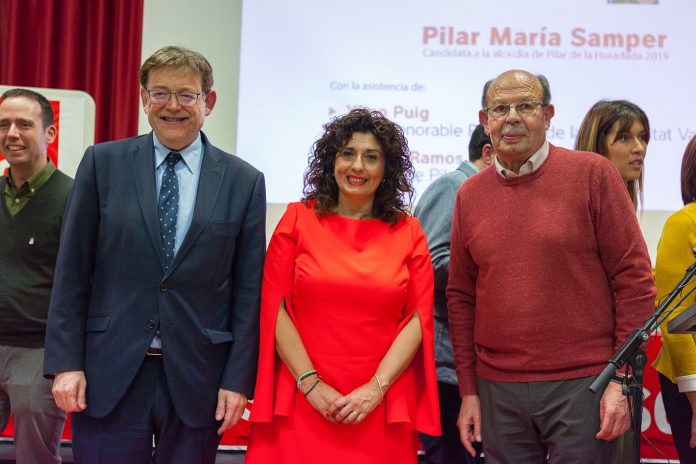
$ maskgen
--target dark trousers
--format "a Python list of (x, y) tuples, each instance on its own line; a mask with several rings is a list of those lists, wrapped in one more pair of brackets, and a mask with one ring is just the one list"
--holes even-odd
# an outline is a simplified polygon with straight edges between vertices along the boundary
[(75, 464), (192, 464), (213, 464), (220, 439), (216, 432), (219, 424), (204, 428), (192, 428), (187, 426), (178, 418), (172, 403), (165, 376), (161, 357), (149, 356), (144, 361), (139, 371), (124, 397), (110, 414), (103, 418), (90, 417), (80, 413), (72, 415), (73, 455)]
[(553, 464), (579, 463), (608, 464), (616, 462), (617, 441), (607, 442), (594, 438), (600, 427), (599, 414), (599, 402), (602, 395), (590, 393), (589, 388), (595, 376), (569, 380), (536, 382), (494, 382), (479, 378), (478, 383), (481, 403), (482, 431), (486, 464), (542, 464), (547, 462)]
[(66, 416), (64, 412), (57, 407), (51, 393), (52, 382), (42, 376), (44, 348), (28, 348), (5, 346), (0, 346), (0, 431), (5, 429), (11, 415), (14, 425), (16, 460), (18, 464), (55, 464), (61, 462), (60, 451), (60, 440)]
[(666, 377), (659, 373), (659, 376), (662, 398), (665, 408), (666, 415), (670, 425), (674, 442), (678, 453), (679, 459), (682, 464), (696, 464), (696, 449), (690, 447), (692, 411), (690, 404), (685, 394), (678, 391), (678, 387), (674, 384)]
[(440, 407), (440, 417), (442, 432), (442, 436), (432, 436), (420, 433), (420, 438), (425, 454), (425, 463), (430, 464), (482, 464), (481, 451), (481, 445), (477, 443), (474, 445), (478, 453), (476, 458), (472, 457), (463, 446), (461, 442), (459, 430), (456, 424), (461, 404), (461, 400), (457, 386), (442, 382), (438, 382), (438, 387)]

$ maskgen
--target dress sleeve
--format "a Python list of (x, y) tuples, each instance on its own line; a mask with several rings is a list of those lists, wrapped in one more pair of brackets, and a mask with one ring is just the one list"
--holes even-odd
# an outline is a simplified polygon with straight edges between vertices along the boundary
[(434, 281), (431, 260), (425, 235), (417, 219), (411, 218), (411, 229), (413, 248), (408, 264), (409, 277), (406, 302), (404, 313), (405, 317), (398, 329), (397, 334), (417, 311), (422, 331), (422, 343), (410, 365), (394, 383), (385, 397), (386, 415), (386, 423), (403, 423), (407, 427), (431, 435), (440, 435), (439, 407), (434, 352), (433, 305), (433, 287)]
[[(658, 302), (669, 292), (674, 288), (684, 275), (688, 266), (695, 260), (691, 251), (696, 244), (696, 224), (691, 216), (685, 212), (680, 211), (671, 216), (665, 224), (657, 249), (655, 274), (658, 291)], [(663, 372), (668, 377), (681, 385), (680, 377), (696, 375), (696, 344), (692, 335), (684, 334), (669, 334), (667, 330), (667, 323), (682, 312), (694, 302), (696, 297), (692, 295), (679, 305), (668, 317), (661, 327), (663, 342), (663, 351), (659, 356), (668, 356), (671, 361), (673, 372)], [(680, 385), (680, 391), (692, 391), (696, 390), (693, 386), (684, 388)]]
[(277, 355), (275, 349), (275, 326), (280, 303), (284, 298), (288, 312), (294, 320), (291, 305), (291, 292), (294, 273), (297, 239), (298, 208), (303, 207), (301, 203), (291, 203), (280, 220), (272, 236), (266, 256), (262, 286), (260, 332), (259, 365), (253, 405), (250, 417), (250, 422), (271, 422), (274, 415), (286, 415), (290, 409), (294, 395), (295, 383), (291, 375)]

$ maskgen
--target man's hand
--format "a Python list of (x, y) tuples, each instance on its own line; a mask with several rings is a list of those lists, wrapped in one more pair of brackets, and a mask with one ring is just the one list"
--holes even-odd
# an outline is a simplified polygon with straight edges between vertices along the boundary
[(236, 424), (242, 416), (247, 403), (247, 398), (245, 394), (240, 393), (220, 388), (218, 394), (218, 401), (215, 414), (215, 419), (224, 421), (223, 422), (217, 432), (220, 436), (228, 429)]
[(460, 438), (463, 445), (472, 457), (476, 457), (477, 453), (472, 444), (475, 441), (480, 443), (482, 441), (481, 432), (481, 424), (480, 401), (478, 395), (464, 395), (462, 399), (459, 415), (457, 421), (457, 425), (460, 431)]
[(627, 431), (630, 425), (627, 397), (622, 392), (622, 385), (615, 382), (609, 382), (604, 392), (600, 401), (600, 431), (596, 434), (596, 438), (607, 441), (613, 440)]
[(52, 394), (57, 406), (66, 412), (79, 412), (85, 410), (87, 406), (86, 401), (86, 379), (83, 371), (67, 371), (55, 374), (52, 389)]

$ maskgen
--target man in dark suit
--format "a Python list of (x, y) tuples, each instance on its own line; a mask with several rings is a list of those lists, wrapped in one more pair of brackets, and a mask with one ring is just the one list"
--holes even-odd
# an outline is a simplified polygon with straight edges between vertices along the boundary
[(263, 175), (249, 164), (214, 147), (200, 130), (216, 101), (211, 66), (203, 56), (184, 47), (161, 48), (145, 61), (140, 71), (141, 99), (153, 132), (147, 135), (89, 147), (78, 169), (73, 192), (68, 202), (49, 313), (44, 373), (55, 376), (53, 394), (59, 407), (73, 414), (73, 450), (76, 463), (213, 463), (221, 434), (240, 419), (254, 386), (257, 361), (260, 286), (265, 244), (265, 189)]

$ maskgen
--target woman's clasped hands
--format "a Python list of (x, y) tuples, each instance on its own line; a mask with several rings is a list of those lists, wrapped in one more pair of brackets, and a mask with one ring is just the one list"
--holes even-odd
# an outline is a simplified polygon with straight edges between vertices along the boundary
[(314, 409), (318, 411), (324, 418), (333, 423), (352, 424), (359, 424), (380, 404), (383, 398), (382, 388), (375, 377), (366, 383), (357, 388), (345, 396), (317, 377), (302, 382), (300, 389)]

